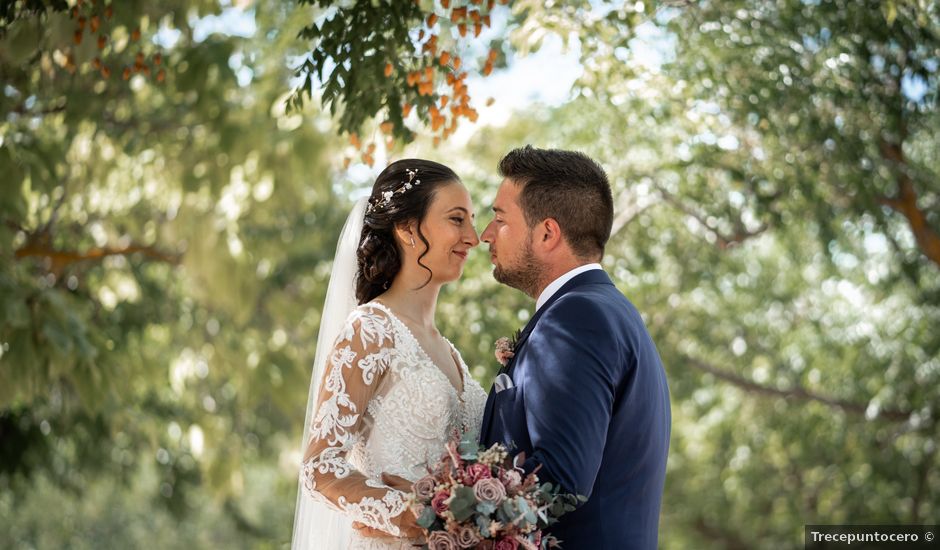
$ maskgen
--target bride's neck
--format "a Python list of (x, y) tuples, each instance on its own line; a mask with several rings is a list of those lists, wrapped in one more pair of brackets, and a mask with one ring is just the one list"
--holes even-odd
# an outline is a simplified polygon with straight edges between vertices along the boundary
[(397, 315), (405, 317), (420, 328), (431, 331), (435, 330), (435, 317), (436, 307), (441, 285), (433, 281), (422, 287), (426, 279), (412, 274), (401, 273), (394, 281), (388, 290), (378, 298), (392, 309)]

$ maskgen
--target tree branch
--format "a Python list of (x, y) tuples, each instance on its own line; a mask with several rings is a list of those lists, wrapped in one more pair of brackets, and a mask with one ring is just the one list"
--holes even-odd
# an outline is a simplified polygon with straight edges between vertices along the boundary
[(728, 235), (721, 233), (718, 229), (714, 228), (708, 223), (704, 215), (696, 211), (658, 184), (654, 183), (654, 185), (664, 198), (664, 200), (685, 214), (694, 219), (711, 234), (715, 237), (718, 248), (724, 250), (740, 244), (749, 239), (758, 236), (767, 230), (770, 227), (765, 223), (753, 231), (748, 231), (739, 220), (735, 224), (738, 229), (735, 233)]
[(917, 243), (924, 255), (940, 268), (940, 234), (930, 226), (923, 210), (918, 207), (917, 202), (918, 197), (911, 178), (908, 172), (906, 162), (901, 144), (897, 144), (882, 140), (880, 146), (882, 157), (894, 165), (897, 173), (898, 192), (896, 197), (879, 197), (879, 203), (896, 211), (906, 218)]
[[(799, 386), (785, 390), (759, 384), (753, 381), (706, 363), (700, 360), (684, 356), (690, 365), (700, 370), (711, 374), (748, 392), (761, 395), (806, 401), (814, 401), (843, 412), (860, 416), (865, 416), (868, 405), (843, 400), (823, 395)], [(912, 412), (892, 409), (881, 409), (878, 416), (894, 422), (906, 422), (910, 417)]]
[(121, 255), (125, 256), (138, 253), (155, 260), (174, 264), (178, 264), (180, 260), (180, 255), (167, 253), (150, 246), (132, 245), (121, 248), (93, 248), (85, 252), (67, 251), (54, 249), (42, 240), (31, 240), (26, 244), (15, 251), (15, 257), (19, 259), (30, 257), (39, 257), (48, 258), (51, 262), (50, 272), (60, 274), (69, 265), (84, 261), (99, 261), (110, 256)]

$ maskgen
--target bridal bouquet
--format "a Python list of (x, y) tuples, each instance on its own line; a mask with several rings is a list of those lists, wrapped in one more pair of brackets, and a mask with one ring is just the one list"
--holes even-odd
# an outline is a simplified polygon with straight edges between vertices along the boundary
[(541, 550), (560, 546), (560, 541), (551, 536), (543, 536), (542, 529), (556, 522), (561, 515), (575, 509), (575, 504), (585, 498), (561, 493), (549, 483), (540, 484), (535, 472), (526, 476), (509, 462), (507, 448), (497, 443), (487, 450), (470, 439), (455, 440), (449, 442), (439, 462), (429, 467), (429, 474), (414, 483), (411, 506), (420, 527), (424, 529), (427, 541), (423, 548), (431, 550), (450, 550), (474, 548), (489, 550)]

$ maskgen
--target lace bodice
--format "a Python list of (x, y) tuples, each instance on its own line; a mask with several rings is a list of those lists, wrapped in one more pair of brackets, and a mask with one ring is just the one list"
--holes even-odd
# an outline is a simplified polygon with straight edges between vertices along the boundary
[[(478, 438), (486, 395), (478, 383), (473, 380), (457, 350), (450, 346), (462, 373), (464, 387), (461, 395), (440, 369), (435, 365), (405, 324), (383, 305), (374, 302), (360, 306), (351, 313), (331, 352), (321, 385), (303, 468), (304, 486), (310, 495), (339, 509), (356, 521), (395, 537), (399, 535), (397, 520), (407, 507), (406, 494), (382, 484), (381, 473), (391, 473), (413, 481), (426, 474), (425, 465), (438, 459), (455, 430), (471, 433)], [(398, 548), (398, 543), (391, 539), (353, 540), (353, 547)]]

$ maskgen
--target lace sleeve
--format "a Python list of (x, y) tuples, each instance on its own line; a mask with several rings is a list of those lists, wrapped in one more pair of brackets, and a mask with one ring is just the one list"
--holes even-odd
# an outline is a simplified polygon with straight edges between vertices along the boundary
[(358, 310), (351, 315), (331, 352), (320, 387), (310, 439), (304, 458), (303, 472), (305, 488), (315, 499), (326, 501), (348, 515), (355, 521), (396, 536), (400, 535), (397, 519), (407, 508), (406, 494), (370, 479), (355, 469), (348, 459), (348, 453), (359, 440), (363, 429), (363, 417), (380, 381), (388, 370), (395, 352), (392, 326), (389, 318), (379, 310)]

